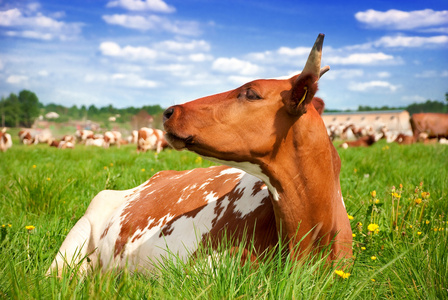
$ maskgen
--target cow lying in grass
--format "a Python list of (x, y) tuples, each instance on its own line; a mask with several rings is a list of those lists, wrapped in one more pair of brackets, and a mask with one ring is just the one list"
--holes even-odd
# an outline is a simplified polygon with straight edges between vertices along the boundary
[(100, 265), (103, 269), (127, 267), (131, 270), (151, 270), (153, 261), (167, 255), (167, 249), (186, 261), (205, 239), (216, 246), (226, 233), (232, 236), (233, 248), (246, 247), (251, 243), (240, 243), (246, 232), (253, 233), (253, 249), (243, 249), (245, 253), (253, 253), (251, 259), (268, 251), (281, 239), (291, 254), (292, 259), (297, 260), (327, 248), (329, 262), (352, 256), (352, 233), (343, 201), (339, 183), (340, 159), (328, 136), (322, 119), (313, 104), (319, 77), (323, 35), (319, 35), (301, 74), (285, 80), (258, 80), (250, 82), (236, 89), (168, 108), (163, 115), (167, 139), (176, 150), (186, 149), (208, 158), (236, 168), (222, 166), (178, 172), (164, 170), (136, 188), (124, 191), (102, 191), (92, 201), (85, 214), (68, 234), (49, 270), (60, 273), (66, 262), (72, 265), (79, 263), (83, 257), (88, 256), (80, 268), (85, 271), (91, 264)]

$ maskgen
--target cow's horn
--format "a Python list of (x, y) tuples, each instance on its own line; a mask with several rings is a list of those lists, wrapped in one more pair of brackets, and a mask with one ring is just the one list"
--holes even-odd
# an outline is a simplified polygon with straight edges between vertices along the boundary
[(322, 52), (323, 43), (325, 35), (321, 33), (318, 36), (313, 47), (310, 52), (308, 59), (304, 68), (302, 72), (302, 74), (311, 74), (319, 78)]

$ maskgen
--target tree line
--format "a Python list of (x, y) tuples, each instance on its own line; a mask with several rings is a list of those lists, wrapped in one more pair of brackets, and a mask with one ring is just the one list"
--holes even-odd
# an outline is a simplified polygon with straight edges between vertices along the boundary
[(165, 110), (159, 105), (151, 105), (139, 107), (116, 108), (111, 105), (100, 107), (93, 105), (87, 106), (83, 105), (79, 107), (75, 105), (68, 107), (58, 104), (51, 103), (46, 105), (40, 102), (35, 93), (28, 90), (23, 90), (17, 95), (12, 93), (7, 97), (2, 97), (0, 101), (0, 115), (2, 127), (30, 127), (39, 116), (43, 116), (50, 112), (55, 112), (59, 114), (59, 118), (51, 120), (55, 122), (62, 123), (74, 120), (90, 120), (95, 122), (104, 123), (108, 122), (109, 117), (114, 116), (117, 123), (129, 123), (132, 117), (143, 110), (153, 116), (159, 115)]
[[(0, 101), (0, 114), (2, 127), (31, 127), (34, 122), (40, 115), (44, 115), (50, 112), (55, 112), (59, 114), (59, 118), (52, 120), (61, 123), (67, 122), (73, 120), (89, 120), (97, 122), (107, 123), (110, 116), (117, 116), (116, 123), (126, 123), (130, 122), (132, 117), (143, 110), (153, 116), (158, 116), (165, 110), (159, 105), (152, 105), (140, 107), (129, 107), (120, 109), (109, 105), (102, 107), (97, 107), (94, 105), (87, 106), (83, 105), (79, 107), (75, 105), (68, 107), (58, 104), (51, 103), (46, 105), (40, 102), (38, 98), (34, 92), (27, 90), (21, 90), (18, 95), (12, 93), (7, 97), (2, 97)], [(435, 112), (448, 113), (448, 92), (445, 96), (446, 103), (435, 100), (428, 100), (423, 103), (414, 103), (407, 106), (399, 107), (393, 107), (385, 106), (381, 107), (359, 106), (357, 111), (399, 110), (407, 110), (410, 114), (422, 112)], [(327, 112), (345, 112), (354, 110), (336, 110), (326, 109)]]

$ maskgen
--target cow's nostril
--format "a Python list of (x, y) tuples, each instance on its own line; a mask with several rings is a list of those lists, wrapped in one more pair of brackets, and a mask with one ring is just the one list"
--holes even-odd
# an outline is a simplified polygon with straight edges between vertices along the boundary
[(167, 108), (163, 114), (163, 122), (165, 122), (172, 116), (174, 112), (174, 108), (173, 107), (169, 107), (168, 110)]

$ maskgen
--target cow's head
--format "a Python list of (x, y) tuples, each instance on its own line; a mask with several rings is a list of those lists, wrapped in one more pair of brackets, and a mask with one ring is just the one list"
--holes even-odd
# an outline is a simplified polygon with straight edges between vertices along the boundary
[(322, 73), (328, 70), (328, 66), (320, 70), (321, 53), (324, 35), (320, 34), (317, 39), (301, 74), (285, 80), (257, 80), (247, 83), (236, 89), (222, 93), (202, 98), (180, 105), (173, 106), (167, 109), (164, 114), (164, 125), (169, 143), (177, 150), (186, 149), (207, 157), (229, 162), (253, 162), (259, 158), (271, 155), (274, 147), (279, 145), (288, 134), (292, 124), (311, 109), (315, 114), (315, 110), (311, 102), (317, 90), (317, 81)]

